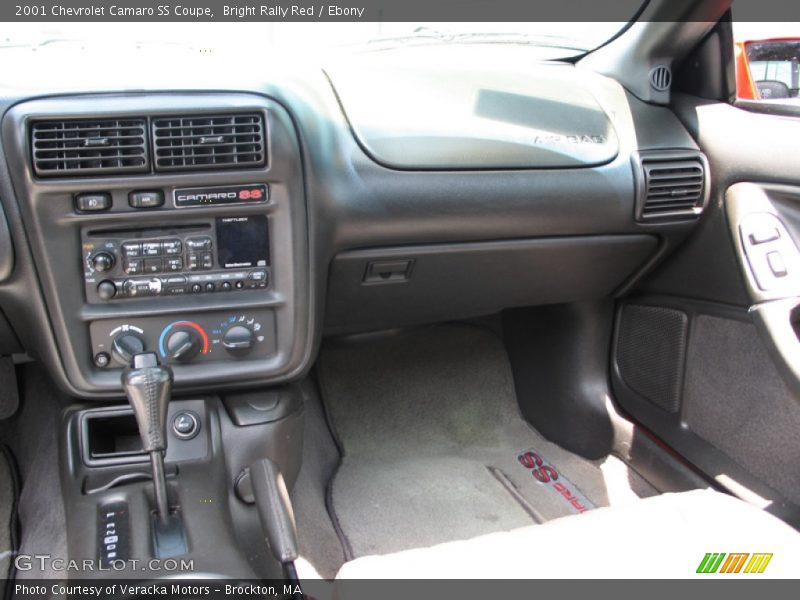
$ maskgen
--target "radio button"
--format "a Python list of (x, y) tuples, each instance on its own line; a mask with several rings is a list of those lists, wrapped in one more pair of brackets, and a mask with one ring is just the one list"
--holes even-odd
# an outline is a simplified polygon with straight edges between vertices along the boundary
[(136, 258), (141, 256), (141, 244), (134, 242), (126, 242), (122, 244), (122, 248), (124, 257), (129, 258)]
[(249, 273), (248, 278), (253, 281), (265, 281), (267, 277), (267, 274), (265, 270), (256, 270)]
[(95, 271), (102, 273), (111, 270), (115, 263), (115, 256), (111, 253), (102, 251), (95, 254), (91, 257), (91, 265)]
[(244, 287), (244, 282), (242, 281), (236, 281), (235, 284), (236, 289), (243, 289)]
[(182, 260), (179, 256), (178, 258), (170, 258), (166, 260), (166, 270), (168, 271), (177, 272), (182, 270), (183, 264)]
[(182, 252), (182, 245), (180, 240), (167, 240), (162, 242), (162, 246), (163, 254), (167, 256), (179, 256)]
[(227, 291), (231, 290), (232, 286), (230, 282), (226, 281), (221, 284), (221, 288), (223, 291)]
[(160, 295), (163, 288), (161, 280), (157, 278), (152, 278), (147, 282), (148, 288), (148, 293), (151, 295)]
[(144, 269), (145, 273), (152, 274), (159, 273), (163, 270), (163, 265), (161, 259), (144, 259)]
[(194, 252), (201, 251), (206, 251), (211, 250), (212, 246), (212, 241), (210, 237), (204, 237), (200, 238), (191, 238), (186, 240), (185, 243), (188, 251)]
[(210, 282), (209, 282), (205, 284), (205, 291), (210, 292), (211, 292), (215, 291), (216, 287), (214, 283)]
[(142, 242), (142, 254), (145, 256), (157, 256), (161, 255), (161, 242)]
[(170, 286), (177, 285), (183, 285), (187, 283), (187, 278), (184, 276), (170, 276), (165, 279), (166, 284)]
[(144, 263), (142, 259), (132, 259), (124, 262), (124, 273), (132, 275), (138, 275), (143, 273), (144, 269)]
[(108, 280), (104, 280), (99, 283), (97, 288), (97, 292), (98, 296), (103, 300), (109, 300), (114, 297), (117, 293), (116, 285), (112, 281)]
[(202, 290), (202, 285), (198, 283), (193, 283), (191, 287), (191, 291), (194, 293), (200, 293)]
[(125, 294), (129, 296), (148, 296), (159, 295), (162, 290), (162, 284), (160, 279), (156, 278), (150, 279), (129, 279), (124, 282), (123, 287)]

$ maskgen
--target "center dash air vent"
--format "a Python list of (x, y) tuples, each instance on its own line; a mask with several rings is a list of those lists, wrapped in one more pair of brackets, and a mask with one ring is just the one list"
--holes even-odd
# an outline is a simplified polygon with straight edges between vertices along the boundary
[(692, 217), (699, 215), (707, 202), (708, 192), (706, 181), (708, 168), (705, 156), (698, 152), (690, 151), (654, 151), (638, 153), (634, 157), (634, 170), (637, 181), (636, 220), (647, 220), (659, 218), (669, 218)]
[(256, 167), (265, 165), (266, 156), (263, 118), (261, 114), (202, 115), (155, 118), (152, 123), (155, 169), (161, 171), (166, 171)]
[(31, 127), (32, 156), (35, 173), (40, 176), (77, 176), (141, 172), (149, 170), (149, 162), (147, 149), (145, 120), (140, 117), (119, 119), (75, 120), (50, 120), (34, 122)]

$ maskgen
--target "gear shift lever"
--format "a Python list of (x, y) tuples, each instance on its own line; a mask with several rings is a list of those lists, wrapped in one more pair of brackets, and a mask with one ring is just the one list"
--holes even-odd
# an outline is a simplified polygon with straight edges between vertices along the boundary
[(167, 425), (166, 421), (168, 405), (171, 395), (173, 375), (169, 367), (159, 365), (157, 355), (153, 353), (140, 353), (133, 357), (131, 366), (124, 370), (122, 376), (122, 384), (135, 415), (144, 451), (150, 454), (153, 476), (154, 493), (158, 519), (161, 524), (166, 524), (169, 518), (169, 510), (166, 481), (164, 469), (164, 452), (167, 446)]

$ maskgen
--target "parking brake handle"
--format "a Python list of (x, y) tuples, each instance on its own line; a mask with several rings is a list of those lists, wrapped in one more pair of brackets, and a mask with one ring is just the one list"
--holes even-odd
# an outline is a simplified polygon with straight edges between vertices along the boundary
[(250, 477), (256, 505), (261, 523), (273, 554), (278, 561), (284, 565), (291, 565), (298, 558), (296, 526), (293, 511), (287, 488), (282, 475), (275, 463), (268, 459), (261, 459), (250, 466)]

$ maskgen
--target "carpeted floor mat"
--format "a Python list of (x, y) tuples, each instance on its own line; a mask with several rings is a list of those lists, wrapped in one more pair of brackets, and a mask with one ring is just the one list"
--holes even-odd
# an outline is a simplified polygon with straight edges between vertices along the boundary
[(333, 579), (344, 561), (340, 540), (330, 518), (326, 504), (326, 486), (338, 466), (339, 454), (329, 432), (322, 406), (316, 393), (305, 393), (304, 398), (304, 417), (305, 427), (302, 465), (291, 495), (296, 522), (299, 557), (295, 565), (301, 581), (319, 578)]
[[(12, 451), (21, 482), (17, 506), (17, 519), (19, 528), (18, 553), (26, 555), (46, 554), (55, 557), (67, 557), (66, 521), (59, 475), (59, 449), (58, 435), (61, 411), (72, 400), (59, 392), (40, 365), (31, 362), (18, 367), (17, 374), (20, 390), (20, 409), (11, 418), (0, 421), (0, 438)], [(40, 569), (38, 561), (34, 561), (30, 569), (16, 571), (16, 579), (30, 579), (59, 578), (63, 573), (52, 569), (52, 561), (46, 562), (46, 569)]]
[(399, 551), (521, 527), (600, 506), (623, 503), (659, 492), (614, 456), (602, 461), (587, 461), (545, 440), (521, 418), (517, 405), (510, 364), (502, 342), (490, 331), (467, 325), (441, 325), (368, 343), (324, 348), (320, 362), (320, 381), (329, 418), (343, 451), (342, 463), (331, 485), (331, 508), (345, 539), (348, 558)]

